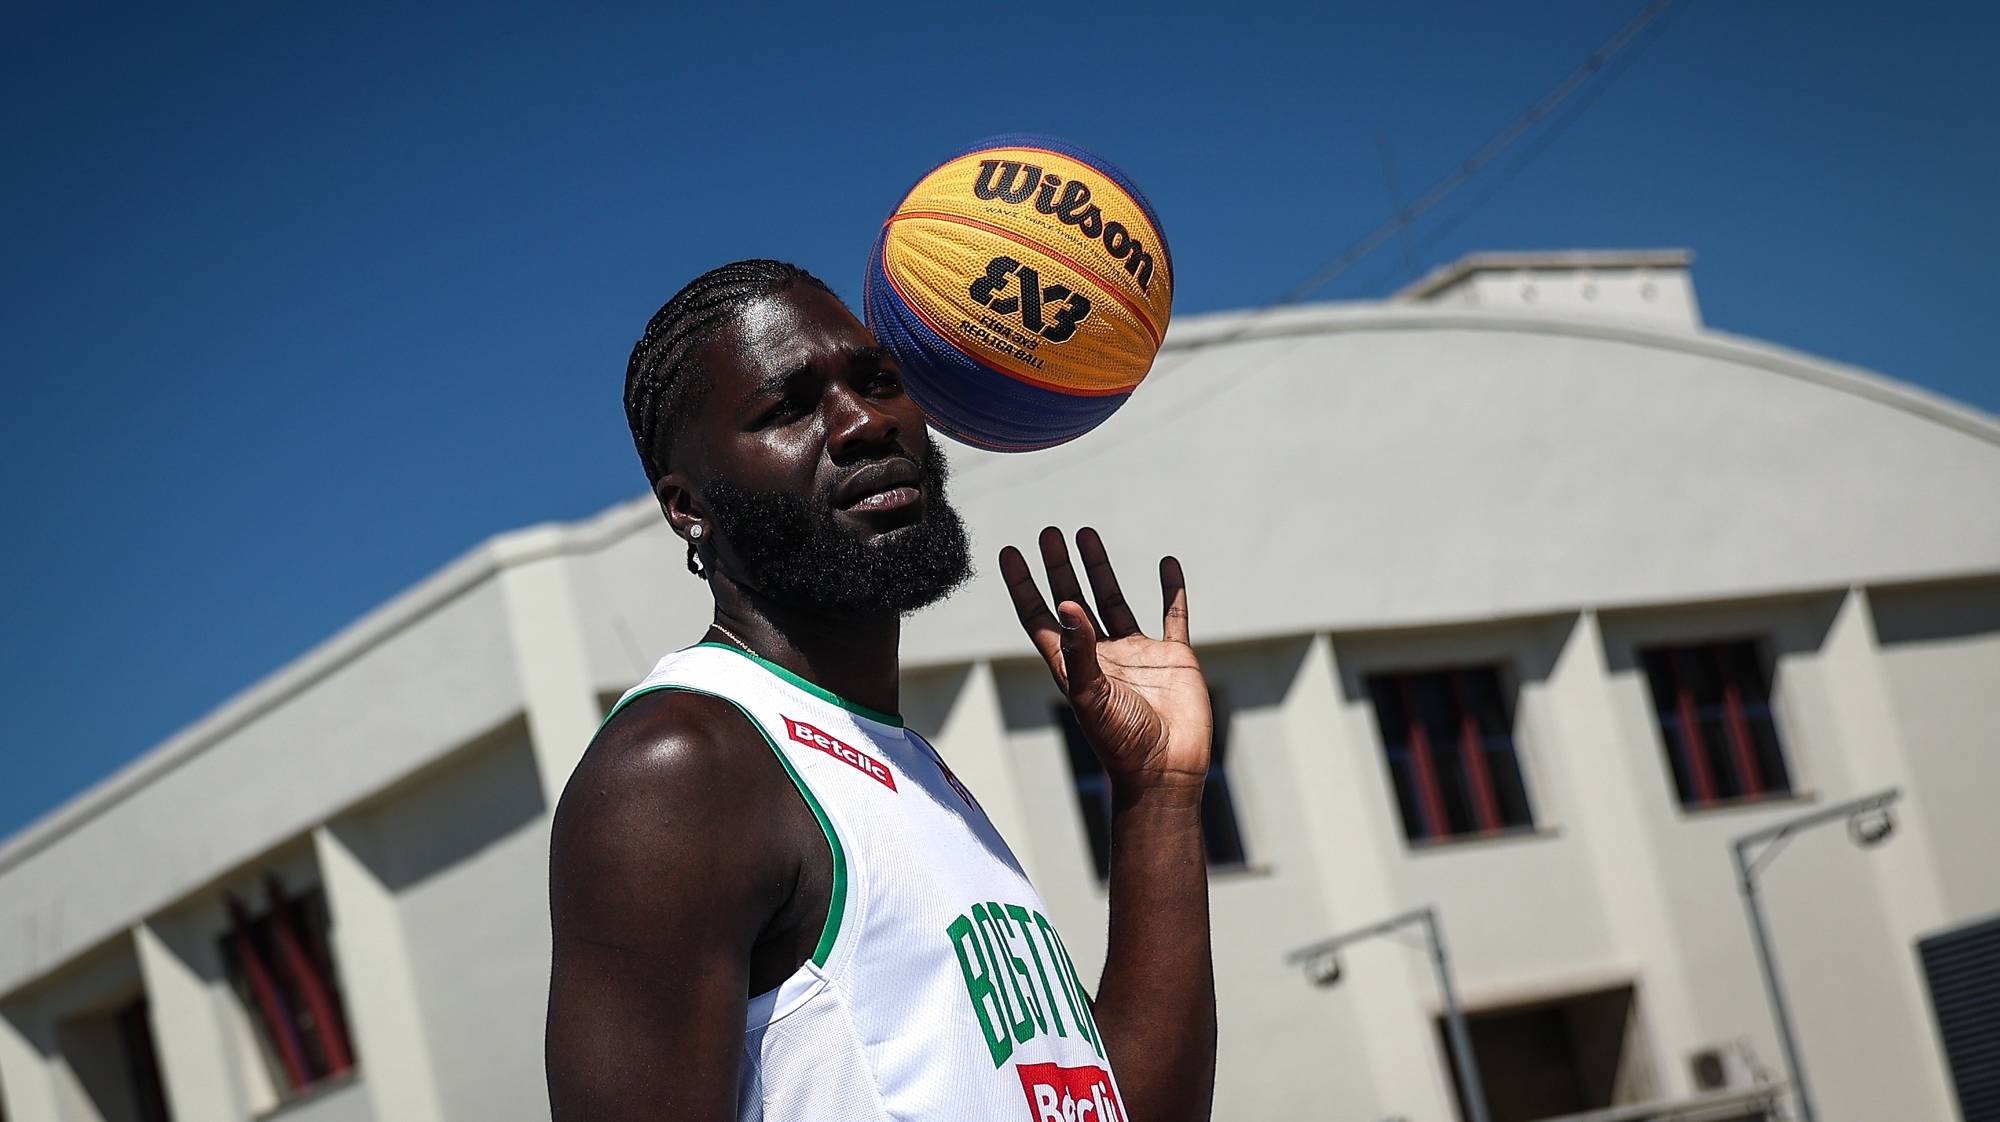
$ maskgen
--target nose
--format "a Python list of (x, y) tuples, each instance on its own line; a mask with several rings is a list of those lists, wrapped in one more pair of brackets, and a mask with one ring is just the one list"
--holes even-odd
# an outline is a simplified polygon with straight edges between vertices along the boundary
[(885, 408), (883, 403), (872, 399), (848, 386), (839, 386), (829, 394), (828, 451), (832, 461), (842, 464), (875, 457), (894, 446), (900, 434), (900, 423), (894, 413)]

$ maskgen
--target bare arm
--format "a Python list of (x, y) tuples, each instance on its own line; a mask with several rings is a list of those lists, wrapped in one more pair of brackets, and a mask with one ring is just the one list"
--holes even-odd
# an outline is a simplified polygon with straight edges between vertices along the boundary
[(663, 693), (639, 699), (595, 742), (569, 783), (555, 817), (551, 851), (552, 970), (545, 1059), (555, 1122), (636, 1122), (666, 1118), (734, 1121), (753, 945), (790, 893), (782, 837), (775, 837), (769, 805), (756, 805), (769, 792), (729, 738), (743, 721), (728, 704), (693, 695)]
[(1198, 809), (1211, 751), (1212, 723), (1207, 687), (1188, 639), (1187, 593), (1178, 561), (1162, 559), (1163, 638), (1145, 636), (1126, 602), (1097, 532), (1084, 528), (1076, 537), (1102, 625), (1092, 618), (1061, 534), (1050, 527), (1041, 534), (1040, 549), (1058, 608), (1051, 614), (1022, 556), (1009, 547), (1001, 556), (1002, 573), (1024, 627), (1077, 713), (1078, 722), (1111, 779), (1114, 799), (1108, 954), (1094, 1012), (1132, 1116), (1161, 1121), (1208, 1119), (1212, 1106), (1216, 1044), (1216, 1017), (1205, 864)]
[(1164, 1119), (1209, 1119), (1213, 1095), (1217, 1030), (1205, 859), (1200, 830), (1200, 788), (1114, 786), (1108, 954), (1093, 1011), (1137, 1118)]

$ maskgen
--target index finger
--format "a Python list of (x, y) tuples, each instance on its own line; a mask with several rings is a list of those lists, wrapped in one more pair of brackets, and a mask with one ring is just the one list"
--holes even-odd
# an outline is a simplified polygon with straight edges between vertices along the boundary
[(1049, 608), (1034, 580), (1028, 564), (1020, 551), (1011, 545), (1003, 548), (999, 556), (1001, 574), (1020, 622), (1032, 643), (1043, 658), (1060, 686), (1065, 684), (1061, 651), (1061, 625)]

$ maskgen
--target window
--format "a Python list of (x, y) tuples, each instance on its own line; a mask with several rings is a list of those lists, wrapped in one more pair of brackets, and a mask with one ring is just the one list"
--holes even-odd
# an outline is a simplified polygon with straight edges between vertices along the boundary
[(1647, 649), (1641, 655), (1679, 799), (1683, 807), (1697, 808), (1732, 800), (1753, 799), (1790, 793), (1791, 785), (1770, 704), (1769, 681), (1755, 643), (1749, 639)]
[(1970, 1120), (2000, 1117), (2000, 1002), (1994, 1001), (1994, 980), (2000, 977), (2000, 917), (1922, 937), (1917, 947), (1945, 1064), (1951, 1072), (1961, 1118)]
[(1406, 836), (1412, 841), (1431, 841), (1533, 827), (1533, 819), (1512, 736), (1513, 726), (1497, 666), (1373, 675), (1367, 681), (1393, 780)]
[(323, 895), (317, 890), (289, 896), (275, 879), (267, 880), (267, 908), (255, 917), (235, 895), (227, 896), (232, 928), (221, 940), (222, 957), (229, 979), (255, 1024), (262, 1052), (283, 1095), (294, 1094), (326, 1078), (343, 1074), (355, 1066), (327, 938), (328, 916)]
[[(1465, 1019), (1473, 1061), (1481, 1076), (1489, 1117), (1495, 1122), (1524, 1122), (1594, 1113), (1649, 1097), (1644, 1086), (1648, 1078), (1644, 1049), (1634, 1047), (1633, 1033), (1637, 1021), (1636, 994), (1630, 986), (1563, 997), (1527, 1006), (1466, 1012)], [(1443, 1018), (1436, 1019), (1438, 1051), (1449, 1071), (1461, 1118), (1467, 1118), (1461, 1074), (1450, 1058), (1448, 1027)]]
[[(1212, 757), (1202, 797), (1201, 820), (1207, 863), (1212, 867), (1237, 867), (1247, 863), (1226, 771), (1230, 721), (1226, 700), (1219, 690), (1210, 692), (1214, 727)], [(1055, 707), (1076, 786), (1078, 802), (1090, 842), (1094, 866), (1099, 880), (1108, 880), (1110, 868), (1112, 797), (1109, 779), (1100, 760), (1088, 744), (1070, 706), (1060, 702)]]
[(139, 1122), (170, 1122), (171, 1116), (167, 1105), (151, 1028), (148, 1002), (142, 996), (118, 1008), (113, 1015), (125, 1060), (135, 1119)]
[(172, 1122), (160, 1076), (146, 1001), (142, 993), (103, 1004), (92, 1002), (89, 1007), (59, 1018), (51, 1026), (55, 1050), (60, 1056), (80, 1112), (66, 1115), (112, 1122)]

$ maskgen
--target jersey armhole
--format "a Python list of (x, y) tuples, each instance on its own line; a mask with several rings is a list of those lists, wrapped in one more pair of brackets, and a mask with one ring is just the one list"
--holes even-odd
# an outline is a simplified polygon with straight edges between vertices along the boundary
[(678, 684), (660, 684), (635, 691), (620, 701), (605, 718), (606, 725), (630, 702), (657, 692), (676, 691), (699, 695), (726, 702), (740, 712), (752, 728), (757, 731), (785, 771), (822, 830), (830, 850), (832, 863), (832, 880), (826, 916), (820, 937), (809, 960), (816, 969), (824, 970), (831, 957), (845, 916), (849, 874), (844, 847), (829, 815), (801, 774), (764, 727), (748, 709), (734, 699), (706, 690)]

